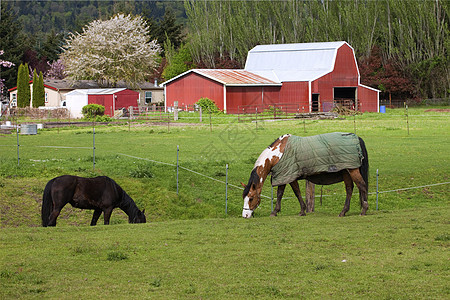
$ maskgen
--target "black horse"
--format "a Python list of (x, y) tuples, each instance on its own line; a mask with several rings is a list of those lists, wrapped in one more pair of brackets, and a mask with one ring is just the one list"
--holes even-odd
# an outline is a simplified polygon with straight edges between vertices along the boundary
[(82, 209), (94, 209), (92, 220), (90, 225), (95, 226), (102, 212), (104, 213), (104, 224), (108, 225), (110, 220), (111, 214), (114, 208), (118, 207), (124, 211), (129, 217), (129, 223), (146, 223), (145, 210), (140, 211), (130, 196), (112, 179), (105, 176), (101, 176), (93, 178), (86, 178), (68, 175), (64, 175), (59, 177), (54, 178), (48, 182), (44, 190), (42, 208), (41, 214), (42, 218), (42, 224), (44, 227), (51, 226), (56, 226), (56, 220), (64, 206), (69, 203), (74, 207)]

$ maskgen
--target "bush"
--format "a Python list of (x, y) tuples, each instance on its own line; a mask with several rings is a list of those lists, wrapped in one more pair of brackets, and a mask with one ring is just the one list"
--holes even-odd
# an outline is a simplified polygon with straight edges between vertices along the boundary
[(200, 98), (195, 104), (202, 108), (202, 111), (206, 113), (210, 112), (214, 114), (221, 113), (221, 112), (214, 101), (208, 98)]
[(82, 114), (83, 114), (85, 119), (89, 120), (93, 120), (98, 116), (103, 116), (105, 111), (105, 107), (101, 105), (95, 104), (88, 104), (82, 108)]
[[(96, 116), (94, 120), (96, 122), (109, 122), (114, 121), (114, 119), (106, 115), (102, 115), (100, 116)], [(92, 122), (92, 119), (91, 120)]]

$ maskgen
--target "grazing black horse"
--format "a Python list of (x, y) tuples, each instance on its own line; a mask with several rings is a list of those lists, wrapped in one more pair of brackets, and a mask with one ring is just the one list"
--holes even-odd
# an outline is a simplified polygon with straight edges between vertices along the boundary
[(64, 206), (69, 203), (74, 207), (82, 209), (94, 209), (92, 220), (90, 225), (95, 226), (102, 212), (104, 213), (104, 224), (108, 225), (110, 220), (111, 214), (114, 208), (118, 207), (124, 211), (129, 217), (129, 223), (146, 223), (145, 210), (140, 211), (130, 196), (112, 179), (105, 176), (101, 176), (93, 178), (86, 178), (68, 175), (64, 175), (59, 177), (54, 178), (48, 182), (44, 190), (42, 208), (41, 214), (42, 218), (42, 224), (44, 227), (51, 226), (56, 226), (56, 220)]

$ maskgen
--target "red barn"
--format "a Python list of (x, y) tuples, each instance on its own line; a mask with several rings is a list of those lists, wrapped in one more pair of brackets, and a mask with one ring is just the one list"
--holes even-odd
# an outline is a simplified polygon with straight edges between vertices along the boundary
[(179, 106), (192, 105), (202, 97), (206, 97), (214, 100), (218, 107), (228, 113), (237, 113), (247, 108), (258, 108), (260, 111), (274, 105), (288, 107), (292, 110), (303, 112), (328, 111), (338, 104), (362, 111), (379, 112), (379, 91), (360, 84), (360, 75), (353, 49), (347, 42), (327, 42), (319, 43), (260, 45), (249, 51), (244, 70), (193, 69), (163, 83), (165, 90), (165, 106), (173, 106), (176, 100)]
[(105, 106), (105, 115), (114, 116), (114, 111), (131, 106), (138, 107), (139, 96), (139, 92), (134, 91), (123, 88), (112, 88), (108, 89), (89, 89), (88, 96), (88, 104), (97, 104)]

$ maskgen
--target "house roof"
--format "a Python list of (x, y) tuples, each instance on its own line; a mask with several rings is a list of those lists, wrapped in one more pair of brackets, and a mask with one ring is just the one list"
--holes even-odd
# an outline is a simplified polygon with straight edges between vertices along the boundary
[(106, 89), (76, 89), (66, 94), (66, 95), (70, 96), (71, 95), (109, 95), (117, 93), (121, 91), (126, 90), (126, 88), (108, 88)]
[(248, 71), (240, 69), (192, 69), (162, 83), (162, 86), (177, 79), (189, 73), (195, 73), (203, 76), (227, 86), (281, 86), (281, 82), (274, 81)]
[[(103, 87), (99, 85), (97, 81), (91, 80), (70, 80), (66, 79), (60, 80), (50, 80), (46, 79), (44, 82), (44, 86), (51, 89), (56, 90), (63, 90), (86, 89), (98, 89)], [(144, 90), (148, 90), (163, 89), (156, 84), (149, 82), (143, 82), (134, 87), (128, 84), (123, 81), (119, 81), (114, 88), (127, 88), (133, 90), (137, 90), (141, 89)], [(17, 89), (17, 86), (8, 90), (9, 92), (13, 91)], [(31, 85), (32, 81), (29, 82)]]
[(347, 43), (343, 41), (337, 42), (309, 43), (282, 44), (266, 45), (259, 45), (250, 50), (248, 54), (245, 69), (246, 70), (271, 80), (283, 82), (290, 81), (311, 81), (323, 76), (333, 71), (338, 49), (346, 44), (351, 48)]

